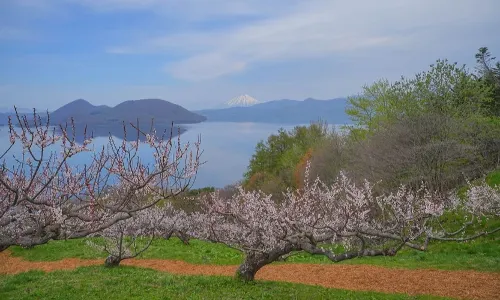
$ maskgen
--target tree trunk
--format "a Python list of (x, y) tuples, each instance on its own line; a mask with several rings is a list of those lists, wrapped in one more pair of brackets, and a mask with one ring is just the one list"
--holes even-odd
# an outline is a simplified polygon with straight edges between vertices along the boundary
[(252, 252), (246, 253), (245, 259), (243, 263), (239, 266), (236, 272), (236, 277), (241, 280), (246, 281), (253, 281), (257, 272), (266, 265), (276, 261), (282, 256), (287, 254), (294, 250), (299, 250), (298, 247), (294, 247), (293, 245), (288, 245), (281, 248), (277, 248), (267, 253), (256, 252)]
[(122, 258), (111, 255), (107, 257), (105, 261), (105, 267), (116, 267), (120, 265), (121, 259)]
[(187, 234), (183, 232), (176, 230), (171, 230), (163, 237), (167, 240), (168, 240), (173, 236), (175, 236), (181, 240), (185, 245), (189, 245), (190, 236)]
[(189, 241), (190, 239), (189, 235), (186, 234), (182, 232), (178, 231), (177, 232), (176, 234), (177, 236), (185, 245), (189, 245)]
[(265, 255), (261, 254), (256, 255), (254, 254), (248, 254), (245, 258), (244, 262), (238, 267), (236, 274), (237, 278), (243, 281), (253, 281), (258, 270), (259, 270), (268, 263), (266, 259)]

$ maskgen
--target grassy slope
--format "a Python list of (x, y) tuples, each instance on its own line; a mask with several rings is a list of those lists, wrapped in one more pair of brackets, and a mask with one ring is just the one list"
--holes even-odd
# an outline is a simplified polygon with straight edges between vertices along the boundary
[[(431, 244), (427, 252), (423, 252), (407, 249), (400, 251), (396, 257), (372, 257), (349, 260), (341, 263), (350, 264), (371, 264), (389, 267), (408, 268), (430, 268), (454, 270), (461, 269), (500, 272), (500, 234), (494, 235), (463, 243), (447, 242)], [(139, 258), (152, 258), (182, 260), (188, 262), (198, 264), (211, 264), (226, 265), (239, 264), (243, 258), (242, 254), (223, 245), (194, 240), (187, 246), (183, 244), (178, 239), (174, 238), (168, 241), (161, 239), (155, 241), (150, 248)], [(18, 256), (28, 260), (37, 261), (50, 261), (73, 257), (85, 259), (98, 258), (105, 258), (104, 254), (100, 253), (85, 245), (85, 239), (58, 241), (52, 241), (47, 244), (30, 249), (23, 249), (19, 247), (11, 247), (10, 250), (14, 256)], [(324, 256), (312, 256), (306, 253), (299, 253), (287, 259), (289, 262), (304, 263), (331, 263)], [(486, 178), (487, 183), (493, 186), (500, 185), (500, 169), (489, 174)], [(490, 220), (487, 225), (497, 225), (500, 220)]]
[(177, 276), (152, 270), (129, 267), (124, 267), (109, 269), (102, 267), (79, 268), (74, 271), (58, 271), (45, 274), (40, 271), (32, 271), (12, 276), (0, 276), (0, 299), (135, 299), (362, 299), (443, 299), (443, 298), (423, 296), (419, 297), (412, 297), (404, 295), (394, 295), (370, 292), (356, 292), (295, 284), (259, 281), (258, 283), (243, 283), (228, 277)]
[[(11, 276), (0, 276), (0, 299), (125, 299), (265, 299), (439, 299), (424, 296), (420, 297), (412, 297), (404, 295), (392, 295), (369, 292), (357, 292), (286, 283), (264, 282), (244, 284), (233, 279), (224, 277), (180, 276), (144, 269), (128, 267), (121, 267), (117, 269), (106, 269), (102, 267), (86, 267), (71, 271), (59, 271), (46, 274), (40, 271), (33, 271)], [(465, 243), (437, 243), (432, 245), (427, 253), (410, 250), (401, 251), (398, 256), (354, 259), (343, 263), (370, 264), (392, 267), (412, 268), (465, 269), (500, 272), (500, 236), (496, 235)], [(189, 246), (184, 245), (177, 239), (167, 240), (157, 240), (141, 258), (154, 258), (177, 259), (200, 264), (239, 264), (243, 256), (238, 252), (221, 245), (193, 240)], [(54, 241), (31, 249), (11, 247), (13, 255), (36, 261), (55, 260), (67, 257), (90, 258), (104, 258), (103, 254), (85, 246), (85, 240)], [(288, 261), (308, 263), (331, 263), (323, 257), (316, 257), (301, 253), (291, 257)], [(490, 185), (500, 184), (500, 171), (491, 174), (486, 178)]]
[[(500, 272), (500, 234), (490, 237), (480, 239), (465, 243), (456, 243), (452, 242), (431, 244), (427, 253), (408, 249), (401, 251), (396, 257), (372, 257), (355, 259), (343, 262), (347, 264), (369, 264), (402, 268), (432, 268), (453, 270), (458, 269), (465, 269)], [(181, 260), (197, 264), (216, 264), (220, 265), (239, 264), (243, 257), (239, 252), (219, 244), (209, 243), (196, 240), (192, 240), (190, 245), (183, 245), (177, 238), (169, 240), (156, 240), (149, 249), (140, 258), (153, 258)], [(71, 257), (86, 259), (93, 258), (105, 258), (104, 254), (100, 253), (85, 245), (84, 240), (69, 240), (67, 241), (52, 241), (45, 245), (38, 246), (32, 249), (23, 249), (19, 247), (10, 247), (12, 254), (33, 261), (51, 261)], [(322, 256), (312, 256), (303, 252), (289, 258), (289, 262), (310, 263), (332, 263)]]
[[(459, 269), (500, 272), (500, 234), (494, 235), (463, 243), (445, 242), (441, 243), (433, 242), (426, 253), (410, 249), (401, 250), (396, 257), (375, 257), (354, 259), (341, 263), (352, 264), (369, 264), (402, 268), (430, 268), (454, 270)], [(183, 245), (178, 239), (174, 238), (168, 241), (164, 240), (156, 240), (149, 249), (139, 258), (152, 258), (182, 260), (188, 262), (198, 264), (216, 264), (220, 265), (239, 264), (243, 258), (242, 254), (223, 245), (192, 240), (190, 246)], [(23, 249), (19, 247), (11, 247), (10, 250), (14, 256), (18, 256), (28, 260), (37, 261), (50, 261), (73, 257), (85, 259), (106, 257), (103, 253), (99, 253), (85, 245), (85, 239), (78, 240), (56, 241), (30, 249)], [(289, 262), (306, 263), (331, 263), (324, 256), (314, 256), (304, 253), (298, 253), (288, 259)], [(500, 185), (500, 170), (489, 173), (485, 180), (490, 186)], [(484, 225), (497, 225), (500, 220), (491, 220)]]

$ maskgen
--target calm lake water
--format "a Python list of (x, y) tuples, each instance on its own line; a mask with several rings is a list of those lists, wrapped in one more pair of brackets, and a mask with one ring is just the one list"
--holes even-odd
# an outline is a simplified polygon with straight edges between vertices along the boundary
[(193, 125), (190, 125), (188, 131), (181, 135), (181, 141), (196, 141), (198, 135), (201, 135), (201, 146), (203, 150), (202, 160), (207, 162), (200, 169), (195, 186), (201, 187), (208, 186), (222, 187), (240, 180), (247, 169), (248, 164), (255, 150), (256, 145), (260, 140), (265, 139), (270, 135), (277, 132), (281, 127), (287, 130), (293, 129), (296, 125), (287, 125), (256, 123), (207, 122)]
[[(241, 179), (247, 167), (256, 145), (260, 140), (265, 139), (270, 135), (277, 132), (281, 128), (288, 130), (292, 129), (296, 126), (305, 124), (288, 125), (256, 123), (208, 122), (189, 125), (184, 125), (189, 130), (181, 135), (181, 143), (189, 142), (193, 143), (197, 141), (198, 136), (201, 136), (202, 161), (207, 161), (200, 169), (195, 183), (193, 187), (196, 188), (208, 186), (221, 187), (235, 182)], [(0, 155), (6, 150), (9, 145), (8, 127), (0, 127)], [(90, 156), (87, 154), (80, 154), (70, 162), (75, 165), (82, 165), (89, 160)], [(144, 148), (141, 151), (141, 158), (147, 161), (152, 162), (151, 152)], [(107, 137), (99, 137), (94, 139), (94, 146), (101, 146), (109, 141)], [(12, 161), (12, 154), (19, 155), (21, 150), (17, 147), (8, 152), (10, 155), (6, 158), (8, 162)]]

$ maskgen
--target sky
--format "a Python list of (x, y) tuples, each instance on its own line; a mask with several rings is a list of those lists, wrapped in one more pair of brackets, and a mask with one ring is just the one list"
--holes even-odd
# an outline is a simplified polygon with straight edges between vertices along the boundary
[(479, 47), (486, 46), (500, 58), (499, 18), (500, 0), (351, 0), (347, 1), (327, 0), (0, 0), (0, 107), (13, 106), (53, 110), (75, 99), (83, 98), (96, 105), (106, 104), (112, 106), (127, 100), (150, 98), (161, 98), (191, 109), (201, 109), (217, 106), (241, 94), (248, 94), (260, 101), (283, 99), (330, 99), (359, 93), (364, 85), (385, 77), (391, 81), (425, 70), (438, 59), (447, 59), (474, 68), (474, 55)]

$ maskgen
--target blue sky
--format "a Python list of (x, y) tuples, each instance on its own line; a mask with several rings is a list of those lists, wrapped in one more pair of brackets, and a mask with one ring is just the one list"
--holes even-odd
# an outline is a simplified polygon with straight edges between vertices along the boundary
[(95, 104), (115, 105), (125, 100), (147, 98), (161, 98), (192, 109), (214, 107), (240, 94), (248, 94), (262, 101), (279, 99), (334, 98), (358, 93), (362, 86), (381, 78), (392, 80), (424, 70), (439, 57), (473, 66), (476, 49), (487, 45), (493, 54), (500, 57), (500, 39), (494, 28), (500, 28), (500, 1), (496, 0), (352, 0), (348, 1), (326, 0), (25, 0), (0, 0), (0, 107), (13, 105), (53, 109), (77, 98), (84, 98)]

